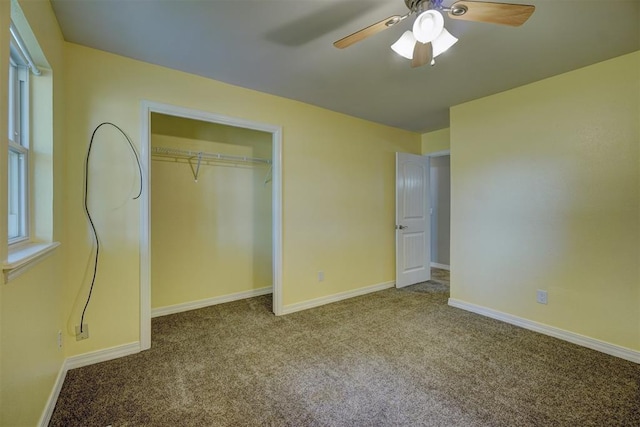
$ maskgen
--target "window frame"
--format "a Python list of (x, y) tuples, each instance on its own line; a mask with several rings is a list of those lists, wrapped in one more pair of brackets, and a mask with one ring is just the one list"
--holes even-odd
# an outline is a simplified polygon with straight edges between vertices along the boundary
[[(9, 223), (12, 214), (8, 209), (15, 208), (17, 212), (17, 234), (8, 237), (8, 246), (30, 241), (30, 186), (29, 179), (31, 171), (30, 165), (29, 136), (30, 117), (29, 98), (29, 63), (20, 50), (18, 41), (14, 39), (13, 33), (10, 44), (8, 107), (8, 161), (7, 168), (8, 178), (7, 182), (8, 198), (16, 197), (13, 201), (8, 199), (7, 218), (8, 233), (11, 229)], [(12, 152), (20, 157), (17, 174), (12, 174), (12, 165), (11, 156)], [(18, 188), (11, 188), (12, 178), (19, 181), (15, 184)]]

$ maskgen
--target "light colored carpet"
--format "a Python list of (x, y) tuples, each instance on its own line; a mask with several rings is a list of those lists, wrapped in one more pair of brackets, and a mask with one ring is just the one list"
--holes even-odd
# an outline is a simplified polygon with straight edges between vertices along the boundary
[(392, 289), (277, 318), (271, 312), (270, 295), (153, 319), (153, 349), (136, 355), (68, 371), (50, 426), (475, 426), (640, 426), (640, 365), (447, 306), (448, 282), (442, 272), (431, 281), (400, 290)]

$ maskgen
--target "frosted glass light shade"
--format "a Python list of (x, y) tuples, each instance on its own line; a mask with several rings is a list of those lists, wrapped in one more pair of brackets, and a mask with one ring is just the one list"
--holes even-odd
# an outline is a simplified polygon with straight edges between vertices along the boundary
[(403, 33), (402, 35), (395, 43), (391, 45), (391, 49), (400, 55), (407, 59), (413, 59), (413, 53), (416, 40), (412, 32), (408, 30)]
[(432, 41), (433, 57), (436, 57), (447, 50), (455, 44), (459, 40), (452, 35), (445, 29), (443, 29), (440, 35), (436, 39)]
[(434, 40), (440, 35), (444, 28), (444, 19), (441, 13), (436, 10), (427, 10), (419, 15), (416, 19), (413, 25), (413, 34), (416, 40), (422, 43), (432, 42)]

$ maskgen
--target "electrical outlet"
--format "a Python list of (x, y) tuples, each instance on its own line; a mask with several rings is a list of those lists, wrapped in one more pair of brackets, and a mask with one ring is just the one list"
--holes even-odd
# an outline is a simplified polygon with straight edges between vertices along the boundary
[(76, 341), (84, 340), (89, 338), (89, 331), (88, 324), (82, 324), (82, 328), (78, 325), (75, 326), (76, 337)]
[(548, 301), (547, 296), (547, 291), (543, 290), (537, 290), (537, 303), (543, 304), (547, 304)]
[(57, 335), (57, 341), (58, 347), (60, 350), (63, 346), (63, 340), (62, 331), (60, 330), (58, 330)]
[(323, 271), (319, 271), (318, 274), (318, 282), (323, 282), (324, 280), (324, 273)]

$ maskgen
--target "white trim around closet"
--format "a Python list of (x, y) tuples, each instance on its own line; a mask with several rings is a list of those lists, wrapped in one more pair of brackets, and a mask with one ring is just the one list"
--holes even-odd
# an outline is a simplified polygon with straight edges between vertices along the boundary
[(177, 106), (149, 101), (141, 101), (141, 163), (143, 171), (143, 192), (141, 198), (140, 223), (140, 346), (143, 351), (151, 347), (151, 252), (150, 248), (151, 238), (151, 205), (150, 190), (151, 134), (150, 130), (151, 122), (151, 113), (157, 113), (237, 127), (272, 133), (272, 168), (273, 256), (273, 312), (277, 315), (283, 314), (282, 293), (282, 160), (282, 127), (260, 123)]

